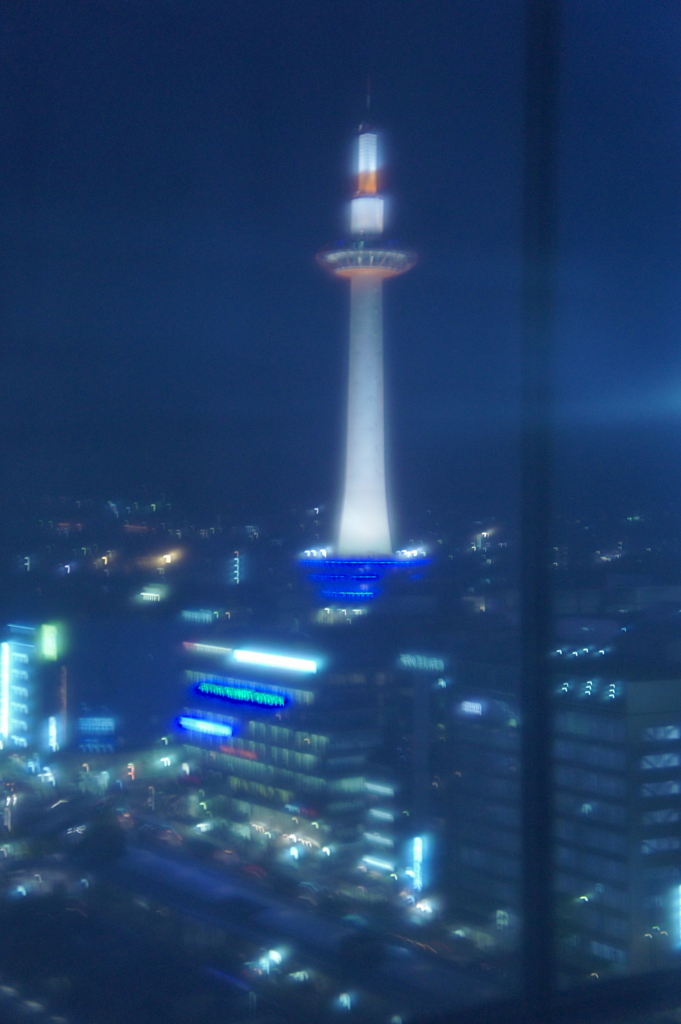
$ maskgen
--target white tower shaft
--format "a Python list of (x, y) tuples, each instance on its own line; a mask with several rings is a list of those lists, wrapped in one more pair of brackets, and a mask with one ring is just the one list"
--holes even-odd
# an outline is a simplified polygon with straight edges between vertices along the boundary
[(340, 555), (355, 555), (362, 554), (387, 555), (392, 552), (386, 493), (384, 435), (383, 332), (382, 325), (382, 274), (365, 271), (351, 275), (351, 299), (349, 373), (345, 475), (338, 550)]
[(341, 556), (384, 556), (392, 554), (385, 471), (382, 296), (382, 279), (404, 273), (415, 263), (415, 255), (392, 245), (383, 245), (381, 238), (384, 228), (384, 201), (377, 191), (377, 136), (361, 128), (358, 143), (356, 192), (350, 204), (350, 226), (353, 240), (340, 247), (323, 251), (317, 257), (320, 263), (341, 277), (350, 278), (351, 288), (350, 341), (345, 474), (338, 547)]

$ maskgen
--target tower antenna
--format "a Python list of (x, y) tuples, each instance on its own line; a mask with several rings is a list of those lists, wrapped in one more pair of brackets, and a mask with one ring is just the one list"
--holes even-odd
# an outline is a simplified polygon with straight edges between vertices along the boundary
[(370, 121), (371, 95), (371, 75), (367, 75), (366, 92), (366, 115), (363, 122), (359, 126), (360, 133), (368, 128)]

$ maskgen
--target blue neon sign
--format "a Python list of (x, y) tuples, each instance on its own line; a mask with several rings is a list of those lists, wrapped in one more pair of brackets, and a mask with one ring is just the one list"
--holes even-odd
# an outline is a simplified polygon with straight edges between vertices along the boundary
[(233, 725), (212, 720), (189, 716), (180, 716), (177, 720), (179, 727), (188, 731), (220, 737), (223, 736), (231, 737), (234, 732)]

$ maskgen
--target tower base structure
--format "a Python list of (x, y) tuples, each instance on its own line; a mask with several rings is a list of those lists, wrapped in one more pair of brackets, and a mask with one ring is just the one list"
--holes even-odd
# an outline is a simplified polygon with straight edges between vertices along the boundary
[(430, 561), (422, 549), (380, 557), (325, 557), (314, 552), (305, 552), (299, 561), (300, 568), (316, 592), (320, 603), (329, 605), (354, 606), (367, 610), (384, 592), (397, 577), (419, 579)]

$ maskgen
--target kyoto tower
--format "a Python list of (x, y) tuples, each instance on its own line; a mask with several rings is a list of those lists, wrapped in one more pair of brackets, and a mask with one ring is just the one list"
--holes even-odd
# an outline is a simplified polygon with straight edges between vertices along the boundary
[(356, 190), (350, 206), (351, 241), (342, 246), (321, 251), (316, 259), (336, 275), (350, 280), (350, 331), (347, 417), (344, 483), (337, 553), (343, 557), (392, 555), (392, 549), (386, 489), (385, 457), (382, 300), (383, 279), (407, 272), (417, 260), (414, 254), (383, 242), (384, 218), (384, 199), (378, 192), (377, 134), (363, 125), (359, 131), (357, 150)]

